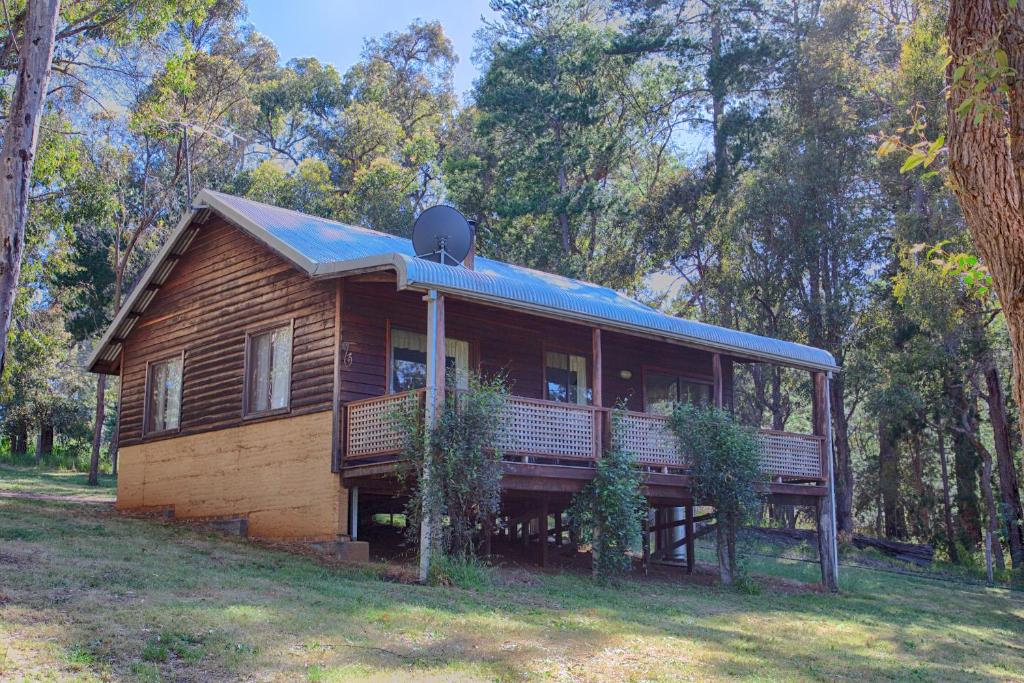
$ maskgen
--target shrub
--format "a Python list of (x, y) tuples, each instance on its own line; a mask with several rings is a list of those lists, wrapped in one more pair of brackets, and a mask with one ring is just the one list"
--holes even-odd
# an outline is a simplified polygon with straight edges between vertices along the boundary
[(617, 409), (613, 414), (612, 438), (610, 446), (596, 465), (595, 477), (574, 497), (569, 509), (572, 527), (579, 540), (591, 546), (594, 577), (604, 579), (612, 579), (626, 573), (631, 567), (630, 549), (635, 547), (641, 538), (643, 518), (647, 511), (647, 503), (640, 490), (640, 474), (633, 455), (626, 450), (621, 442), (619, 424), (623, 413)]
[(678, 439), (680, 447), (690, 463), (694, 494), (698, 501), (713, 506), (716, 511), (716, 540), (720, 577), (723, 584), (731, 585), (738, 572), (736, 553), (736, 537), (738, 528), (758, 511), (760, 502), (757, 484), (765, 479), (760, 467), (760, 454), (754, 432), (738, 423), (728, 411), (709, 406), (696, 406), (688, 404), (676, 404), (670, 419), (670, 427)]
[[(411, 542), (418, 542), (422, 511), (426, 505), (434, 511), (435, 528), (431, 534), (439, 550), (455, 558), (464, 558), (475, 554), (473, 538), (478, 527), (489, 525), (500, 511), (501, 453), (497, 446), (501, 439), (502, 417), (508, 391), (503, 377), (485, 380), (472, 374), (467, 390), (447, 393), (437, 424), (428, 436), (423, 433), (420, 409), (414, 405), (405, 410), (402, 420), (406, 437), (404, 454), (414, 465), (415, 479), (409, 482), (411, 494), (406, 513), (406, 534)], [(430, 475), (429, 494), (423, 487), (425, 471)]]

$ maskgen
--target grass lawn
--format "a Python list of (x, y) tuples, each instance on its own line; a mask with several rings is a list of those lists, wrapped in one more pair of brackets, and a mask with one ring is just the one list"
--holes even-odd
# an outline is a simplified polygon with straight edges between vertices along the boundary
[(108, 475), (100, 475), (98, 487), (87, 487), (87, 474), (75, 472), (40, 471), (34, 468), (0, 465), (0, 492), (27, 493), (50, 496), (104, 500), (113, 502), (116, 496), (116, 478)]
[[(577, 575), (496, 568), (486, 589), (411, 586), (389, 581), (379, 565), (364, 568), (323, 565), (309, 558), (178, 525), (124, 517), (102, 506), (0, 497), (0, 680), (298, 680), (321, 681), (350, 680), (732, 680), (1024, 680), (1024, 596), (1006, 591), (952, 585), (858, 569), (844, 570), (842, 595), (832, 596), (761, 576), (759, 593), (719, 590), (699, 580), (636, 579), (609, 588)], [(814, 580), (816, 565), (763, 559), (751, 567), (756, 573)], [(60, 480), (38, 477), (41, 490), (61, 489)]]

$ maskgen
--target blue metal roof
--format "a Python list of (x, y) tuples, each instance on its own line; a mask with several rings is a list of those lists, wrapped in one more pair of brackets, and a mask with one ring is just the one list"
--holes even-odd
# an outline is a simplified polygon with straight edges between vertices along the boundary
[[(606, 287), (477, 256), (472, 269), (448, 266), (417, 258), (408, 239), (345, 224), (204, 189), (195, 203), (212, 209), (268, 245), (314, 277), (331, 277), (386, 268), (396, 271), (399, 288), (434, 289), (469, 299), (629, 332), (657, 336), (754, 359), (822, 370), (836, 369), (835, 361), (828, 351), (788, 341), (769, 338), (668, 315)], [(114, 321), (104, 341), (113, 337), (118, 321)], [(183, 221), (177, 232), (184, 231), (190, 221)], [(134, 308), (130, 300), (122, 312)], [(104, 351), (102, 341), (96, 357)]]

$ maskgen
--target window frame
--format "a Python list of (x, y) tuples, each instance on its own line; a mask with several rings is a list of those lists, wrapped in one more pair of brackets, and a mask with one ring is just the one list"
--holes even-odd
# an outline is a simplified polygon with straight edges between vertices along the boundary
[(666, 375), (674, 377), (678, 381), (684, 381), (707, 386), (709, 390), (709, 404), (713, 404), (714, 400), (714, 379), (709, 380), (691, 373), (686, 373), (662, 366), (648, 365), (641, 366), (641, 406), (643, 413), (649, 414), (647, 409), (648, 405), (647, 386), (648, 374), (652, 373)]
[(592, 354), (572, 348), (559, 346), (550, 346), (542, 343), (541, 358), (542, 380), (540, 399), (548, 401), (557, 402), (548, 397), (548, 370), (547, 355), (550, 353), (563, 354), (567, 356), (577, 356), (583, 358), (586, 366), (587, 376), (587, 385), (584, 390), (590, 392), (590, 397), (583, 403), (567, 402), (563, 405), (588, 406), (594, 406), (593, 399), (593, 380), (594, 372)]
[[(152, 359), (146, 361), (144, 389), (144, 395), (142, 429), (142, 437), (145, 438), (180, 433), (184, 409), (183, 398), (185, 379), (185, 368), (186, 350), (183, 348), (177, 353)], [(174, 427), (158, 430), (152, 428), (151, 410), (152, 406), (151, 401), (152, 366), (170, 362), (178, 360), (181, 366), (181, 378), (178, 391), (179, 415), (178, 424)]]
[[(242, 420), (256, 419), (271, 416), (289, 414), (292, 408), (291, 402), (295, 349), (295, 318), (290, 319), (264, 325), (246, 330), (244, 344), (242, 415)], [(252, 337), (288, 327), (290, 331), (291, 341), (289, 351), (289, 381), (284, 406), (260, 411), (251, 410), (250, 401), (252, 358)]]

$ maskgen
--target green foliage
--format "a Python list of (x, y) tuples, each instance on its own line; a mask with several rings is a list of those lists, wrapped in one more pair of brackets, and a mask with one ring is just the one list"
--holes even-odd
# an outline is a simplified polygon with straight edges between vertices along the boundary
[(753, 518), (759, 508), (761, 497), (757, 488), (766, 478), (760, 466), (760, 451), (753, 431), (739, 424), (729, 412), (715, 407), (678, 403), (674, 408), (669, 424), (689, 462), (693, 492), (696, 501), (715, 507), (719, 564), (723, 583), (732, 583), (738, 576), (738, 563), (735, 548), (737, 533), (741, 525)]
[(669, 424), (689, 462), (695, 498), (715, 508), (717, 514), (724, 515), (739, 525), (757, 512), (760, 502), (757, 485), (766, 481), (760, 466), (760, 451), (753, 431), (739, 424), (728, 411), (713, 407), (679, 403), (674, 408)]
[(594, 576), (606, 580), (614, 579), (628, 572), (633, 564), (629, 551), (636, 548), (641, 536), (641, 523), (647, 511), (647, 502), (640, 489), (640, 473), (633, 455), (625, 449), (619, 436), (622, 410), (618, 408), (613, 415), (611, 445), (597, 462), (594, 478), (573, 499), (568, 512), (573, 527), (580, 542), (591, 546)]
[[(423, 507), (433, 510), (437, 526), (432, 534), (441, 552), (454, 558), (463, 558), (474, 555), (473, 537), (478, 527), (492, 523), (499, 511), (501, 486), (501, 451), (495, 446), (500, 442), (502, 425), (501, 420), (508, 391), (503, 377), (487, 379), (471, 374), (467, 390), (447, 393), (437, 424), (430, 434), (425, 434), (419, 406), (414, 401), (399, 412), (405, 439), (404, 456), (414, 464), (415, 479), (409, 483), (411, 494), (406, 513), (407, 519), (406, 534), (411, 543), (418, 543)], [(423, 490), (424, 473), (429, 474), (430, 490)]]
[(492, 586), (492, 580), (489, 570), (479, 559), (472, 555), (441, 555), (432, 562), (427, 582), (432, 585), (451, 586), (478, 591), (482, 591)]

